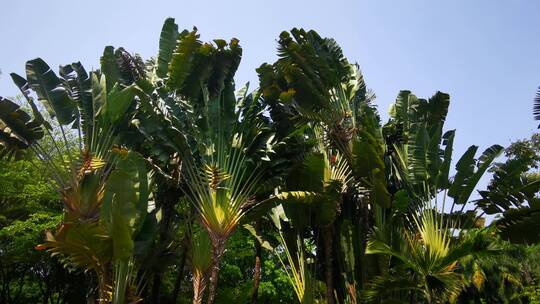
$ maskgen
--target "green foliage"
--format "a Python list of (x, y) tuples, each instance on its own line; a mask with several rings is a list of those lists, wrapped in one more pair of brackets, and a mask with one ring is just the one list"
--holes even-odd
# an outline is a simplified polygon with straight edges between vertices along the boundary
[(47, 209), (52, 210), (59, 210), (61, 206), (58, 196), (47, 177), (42, 175), (43, 168), (30, 161), (24, 160), (14, 162), (0, 161), (0, 200), (1, 204), (0, 209), (2, 212), (0, 216), (0, 226), (6, 225), (10, 222), (17, 219), (25, 219), (35, 210)]
[[(381, 299), (392, 299), (403, 296), (400, 292), (406, 291), (406, 297), (411, 296), (430, 303), (450, 302), (457, 298), (463, 288), (463, 279), (457, 270), (458, 264), (464, 259), (472, 255), (484, 255), (496, 250), (484, 234), (472, 231), (458, 241), (454, 241), (450, 235), (451, 231), (444, 223), (441, 217), (430, 208), (413, 216), (413, 226), (412, 231), (403, 230), (397, 237), (402, 240), (396, 240), (397, 244), (389, 243), (382, 231), (375, 230), (369, 241), (366, 254), (381, 254), (389, 256), (396, 260), (397, 264), (388, 274), (381, 276), (374, 281), (368, 289), (365, 296), (367, 301), (375, 302)], [(376, 229), (385, 229), (378, 226)]]
[(5, 226), (0, 231), (0, 239), (2, 240), (3, 246), (2, 254), (4, 257), (3, 262), (14, 262), (27, 259), (28, 253), (35, 255), (39, 254), (39, 252), (33, 249), (37, 243), (41, 242), (43, 231), (52, 229), (60, 223), (61, 219), (61, 215), (57, 213), (49, 213), (41, 211), (31, 214), (27, 220), (16, 220)]
[[(75, 303), (88, 302), (113, 303), (190, 303), (289, 303), (512, 303), (533, 303), (537, 301), (540, 270), (538, 246), (514, 244), (539, 242), (539, 136), (515, 143), (505, 150), (505, 162), (494, 163), (504, 148), (494, 144), (477, 157), (478, 146), (471, 146), (452, 168), (455, 130), (444, 130), (451, 97), (440, 91), (425, 100), (406, 90), (399, 92), (386, 123), (380, 121), (372, 92), (367, 88), (358, 66), (348, 62), (335, 40), (299, 28), (280, 33), (277, 61), (258, 67), (259, 89), (249, 92), (249, 84), (235, 93), (234, 77), (243, 52), (237, 39), (202, 42), (197, 28), (182, 31), (171, 17), (163, 25), (156, 57), (146, 61), (122, 48), (106, 46), (100, 59), (100, 69), (88, 73), (79, 62), (61, 66), (58, 75), (40, 58), (26, 62), (26, 78), (11, 74), (22, 95), (21, 99), (0, 99), (0, 302), (13, 303), (55, 302)], [(478, 182), (488, 172), (494, 176), (478, 200), (470, 201)], [(485, 228), (483, 213), (498, 216)], [(452, 201), (451, 207), (444, 206), (447, 199)]]
[(167, 76), (168, 66), (173, 54), (174, 50), (176, 46), (179, 33), (178, 32), (178, 25), (175, 23), (173, 18), (168, 18), (165, 22), (163, 26), (160, 38), (159, 44), (158, 65), (157, 63), (156, 75), (159, 77), (164, 78)]
[(62, 82), (45, 62), (40, 58), (38, 58), (27, 62), (26, 67), (28, 84), (36, 93), (39, 100), (49, 107), (48, 109), (49, 113), (54, 119), (55, 116), (61, 125), (66, 125), (74, 121), (76, 117), (76, 105), (68, 94), (66, 88), (62, 86)]
[(70, 301), (81, 301), (85, 298), (88, 285), (85, 280), (89, 279), (79, 272), (69, 272), (53, 259), (49, 258), (44, 252), (35, 249), (36, 244), (42, 242), (44, 230), (52, 229), (59, 224), (62, 218), (60, 212), (37, 211), (34, 207), (29, 218), (16, 220), (0, 228), (0, 246), (3, 250), (0, 254), (0, 280), (1, 284), (0, 293), (0, 301), (7, 303), (21, 303), (37, 302), (43, 300), (57, 301), (61, 303), (70, 303)]
[(540, 230), (538, 225), (540, 217), (540, 201), (538, 195), (540, 188), (540, 179), (537, 171), (539, 162), (540, 147), (538, 134), (534, 134), (529, 140), (518, 141), (509, 146), (505, 151), (507, 158), (505, 162), (496, 164), (493, 168), (493, 176), (486, 190), (480, 192), (481, 198), (476, 204), (488, 214), (499, 214), (500, 218), (495, 222), (504, 238), (513, 242), (524, 243), (536, 243), (540, 238)]
[(17, 104), (10, 100), (0, 97), (0, 159), (5, 158), (10, 158), (20, 155), (19, 151), (25, 149), (36, 140), (37, 140), (43, 137), (43, 130), (39, 127), (41, 123), (37, 120), (31, 120), (31, 116), (22, 110)]
[(454, 181), (448, 192), (449, 196), (454, 198), (457, 204), (466, 204), (479, 180), (488, 169), (495, 158), (499, 156), (503, 151), (503, 147), (498, 145), (494, 145), (485, 150), (477, 161), (474, 159), (474, 155), (478, 147), (474, 146), (471, 146), (457, 163), (456, 166), (457, 173), (454, 179)]
[(79, 272), (68, 273), (56, 260), (49, 258), (45, 252), (36, 250), (35, 246), (43, 241), (44, 231), (54, 229), (62, 220), (61, 206), (59, 198), (47, 178), (42, 175), (44, 168), (30, 161), (22, 160), (14, 162), (0, 162), (0, 212), (1, 216), (0, 231), (0, 282), (0, 302), (11, 303), (33, 303), (43, 301), (56, 301), (60, 303), (80, 302), (84, 300), (88, 286), (88, 277)]

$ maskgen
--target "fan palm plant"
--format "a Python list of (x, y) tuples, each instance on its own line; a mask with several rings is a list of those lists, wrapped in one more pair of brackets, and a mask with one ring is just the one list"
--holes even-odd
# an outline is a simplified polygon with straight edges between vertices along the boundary
[(486, 190), (479, 191), (481, 198), (476, 201), (476, 206), (482, 209), (485, 213), (493, 215), (498, 214), (502, 215), (493, 223), (504, 239), (516, 243), (534, 243), (540, 240), (539, 222), (540, 214), (540, 177), (538, 173), (540, 142), (539, 134), (535, 134), (528, 140), (518, 141), (509, 146), (505, 151), (506, 160), (502, 163), (496, 163), (492, 170), (493, 176)]
[[(151, 151), (154, 166), (166, 177), (180, 177), (184, 191), (200, 217), (201, 225), (207, 230), (212, 246), (212, 266), (209, 285), (209, 303), (213, 302), (216, 295), (219, 266), (226, 242), (248, 210), (256, 203), (255, 197), (262, 177), (262, 162), (268, 162), (274, 141), (263, 114), (264, 110), (257, 92), (247, 95), (247, 88), (239, 92), (241, 96), (237, 101), (234, 92), (235, 88), (233, 78), (241, 58), (242, 50), (236, 38), (228, 42), (216, 38), (213, 43), (201, 43), (197, 29), (179, 32), (173, 18), (165, 20), (160, 39), (160, 46), (157, 62), (149, 62), (144, 78), (135, 81), (141, 101), (136, 126), (143, 135), (152, 140)], [(176, 155), (174, 172), (166, 170), (171, 161), (170, 155)]]
[(455, 129), (443, 133), (444, 126), (450, 101), (450, 95), (439, 92), (427, 100), (418, 98), (409, 91), (401, 91), (391, 107), (390, 114), (390, 119), (383, 129), (386, 142), (388, 163), (391, 163), (389, 178), (394, 187), (406, 191), (409, 197), (413, 198), (411, 205), (420, 206), (436, 197), (442, 191), (454, 200), (450, 214), (454, 209), (454, 205), (461, 205), (463, 211), (480, 179), (487, 171), (495, 159), (502, 153), (503, 148), (497, 144), (489, 147), (475, 160), (475, 155), (478, 150), (478, 146), (470, 146), (456, 164), (456, 174), (452, 181), (449, 175), (453, 152)]
[[(363, 156), (353, 154), (353, 148), (358, 139), (357, 111), (361, 104), (369, 99), (362, 76), (357, 66), (349, 64), (339, 47), (333, 39), (322, 38), (314, 31), (306, 31), (296, 28), (280, 35), (278, 52), (280, 57), (273, 65), (265, 64), (258, 69), (262, 92), (270, 108), (270, 114), (280, 129), (284, 129), (290, 123), (292, 132), (299, 132), (292, 128), (312, 130), (306, 132), (316, 143), (315, 153), (319, 153), (332, 160), (340, 154), (340, 165), (346, 165), (348, 171), (358, 172), (357, 159)], [(321, 236), (321, 248), (323, 248), (328, 303), (334, 303), (334, 295), (333, 242), (336, 228), (334, 221), (338, 212), (334, 212), (332, 220), (325, 223), (317, 223), (323, 226)], [(334, 204), (330, 209), (336, 211), (340, 209), (341, 197), (336, 197)], [(330, 180), (322, 178), (318, 183), (325, 184)], [(356, 182), (360, 181), (360, 174), (355, 174)], [(337, 192), (341, 194), (346, 192), (344, 188)], [(331, 213), (326, 210), (321, 210), (322, 214)], [(372, 175), (367, 174), (372, 181)], [(362, 182), (369, 180), (361, 178)], [(322, 201), (319, 205), (326, 205)]]
[[(454, 199), (453, 205), (462, 205), (462, 213), (479, 179), (487, 170), (493, 161), (502, 152), (502, 147), (495, 145), (487, 149), (478, 160), (473, 157), (479, 147), (473, 146), (463, 155), (457, 166), (458, 173), (452, 182), (449, 176), (453, 145), (454, 131), (442, 132), (450, 100), (448, 94), (437, 92), (430, 100), (419, 99), (408, 91), (401, 91), (391, 109), (389, 122), (382, 128), (376, 111), (370, 102), (374, 97), (367, 90), (358, 66), (349, 64), (334, 40), (320, 37), (316, 32), (294, 29), (279, 36), (279, 58), (273, 65), (263, 64), (258, 70), (262, 91), (273, 119), (283, 129), (291, 126), (321, 129), (323, 136), (319, 137), (329, 151), (334, 149), (340, 152), (348, 162), (357, 185), (344, 205), (354, 204), (355, 198), (360, 198), (366, 222), (371, 212), (366, 206), (389, 208), (405, 213), (421, 206), (443, 191)], [(344, 223), (357, 220), (345, 213), (341, 216)], [(360, 260), (362, 253), (355, 253), (356, 260)], [(339, 246), (352, 248), (345, 243)]]
[[(17, 149), (30, 149), (40, 161), (44, 162), (64, 204), (64, 219), (55, 233), (47, 232), (45, 244), (37, 246), (38, 249), (48, 249), (53, 255), (57, 255), (69, 267), (76, 267), (94, 271), (99, 279), (99, 298), (101, 303), (125, 303), (127, 293), (134, 296), (128, 289), (133, 262), (134, 238), (144, 219), (148, 197), (148, 182), (145, 162), (139, 155), (115, 144), (116, 133), (122, 126), (123, 116), (134, 99), (134, 88), (116, 85), (107, 90), (105, 77), (97, 73), (88, 74), (79, 63), (60, 67), (60, 79), (44, 61), (39, 58), (26, 62), (27, 79), (15, 74), (11, 76), (32, 109), (33, 119), (10, 100), (0, 98), (2, 128), (2, 142), (9, 150), (8, 155)], [(50, 116), (55, 119), (59, 134), (54, 133), (53, 124), (49, 123), (35, 102), (32, 91), (42, 103)], [(41, 144), (46, 133), (51, 143), (49, 149)]]
[(306, 156), (303, 162), (292, 169), (286, 186), (288, 191), (276, 190), (276, 194), (262, 202), (262, 208), (278, 204), (290, 220), (290, 224), (294, 227), (296, 238), (300, 238), (302, 231), (311, 226), (322, 231), (319, 245), (324, 248), (325, 270), (327, 289), (327, 298), (334, 300), (333, 277), (333, 264), (334, 257), (332, 256), (333, 238), (331, 232), (335, 219), (339, 215), (342, 198), (342, 194), (346, 192), (348, 187), (352, 182), (352, 176), (346, 160), (339, 154), (332, 155), (323, 145), (320, 141), (318, 147), (322, 152), (314, 152)]
[(260, 178), (260, 174), (256, 169), (250, 168), (243, 152), (242, 138), (235, 138), (232, 145), (225, 144), (225, 139), (220, 140), (213, 151), (203, 157), (200, 164), (188, 163), (186, 167), (186, 182), (189, 189), (189, 197), (199, 213), (202, 226), (207, 230), (212, 246), (212, 259), (213, 263), (210, 278), (209, 303), (213, 303), (216, 293), (218, 275), (221, 259), (225, 249), (226, 242), (235, 229), (246, 212), (249, 206), (254, 204), (254, 198)]
[[(465, 285), (459, 269), (460, 263), (470, 256), (492, 253), (495, 249), (492, 244), (484, 234), (468, 234), (458, 237), (453, 236), (457, 227), (449, 225), (449, 221), (444, 221), (442, 215), (434, 208), (427, 207), (411, 216), (410, 225), (413, 229), (393, 228), (385, 224), (381, 217), (368, 242), (366, 254), (380, 254), (390, 257), (390, 270), (385, 274), (373, 279), (365, 294), (367, 302), (377, 302), (381, 300), (391, 302), (406, 298), (413, 302), (442, 303), (455, 300)], [(392, 236), (391, 229), (397, 234)]]
[(499, 250), (496, 254), (487, 256), (471, 256), (463, 260), (460, 266), (462, 270), (465, 283), (467, 287), (460, 296), (460, 299), (482, 299), (490, 302), (517, 303), (521, 303), (520, 294), (528, 280), (527, 276), (526, 263), (522, 263), (526, 258), (526, 247), (501, 241), (496, 234), (496, 229), (487, 229), (483, 231), (473, 231), (470, 233), (485, 233)]

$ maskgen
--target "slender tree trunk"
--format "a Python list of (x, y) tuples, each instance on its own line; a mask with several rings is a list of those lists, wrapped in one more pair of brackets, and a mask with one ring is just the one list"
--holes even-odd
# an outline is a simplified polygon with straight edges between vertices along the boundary
[[(251, 299), (252, 304), (256, 304), (257, 303), (258, 291), (260, 283), (261, 273), (261, 263), (262, 247), (260, 243), (256, 240), (255, 243), (255, 247), (256, 253), (255, 260), (254, 275), (253, 282), (252, 301)], [(255, 227), (255, 231), (258, 233), (260, 229), (261, 224), (259, 219), (256, 223)]]
[(157, 304), (161, 303), (160, 302), (161, 279), (161, 273), (155, 273), (153, 277), (152, 287), (151, 294), (152, 303)]
[(188, 211), (184, 218), (187, 223), (185, 227), (185, 235), (180, 244), (182, 248), (181, 254), (180, 263), (178, 267), (178, 273), (175, 282), (172, 297), (172, 302), (176, 303), (178, 296), (180, 292), (182, 283), (184, 279), (184, 270), (189, 251), (191, 250), (191, 242), (188, 236), (191, 235), (191, 228), (193, 221), (191, 214), (193, 212)]
[[(84, 276), (87, 277), (89, 281), (88, 288), (86, 291), (86, 304), (93, 304), (97, 303), (96, 298), (96, 290), (94, 287), (94, 280), (93, 276)], [(59, 289), (59, 297), (66, 298), (68, 297), (65, 289)], [(98, 283), (98, 288), (99, 290), (99, 283), (100, 285), (99, 277), (97, 277)], [(97, 296), (99, 298), (100, 294), (98, 290)]]
[(99, 300), (98, 298), (98, 303), (101, 304), (109, 303), (109, 298), (110, 300), (109, 293), (110, 289), (109, 286), (112, 286), (112, 282), (110, 281), (110, 277), (108, 272), (108, 268), (107, 266), (103, 266), (100, 274), (97, 274), (99, 287), (98, 285), (98, 294)]
[(212, 244), (212, 259), (213, 263), (211, 268), (211, 272), (209, 289), (208, 304), (213, 304), (215, 300), (217, 294), (217, 290), (218, 276), (220, 268), (221, 259), (224, 253), (225, 245), (226, 238), (221, 238), (214, 236), (210, 236)]
[(205, 290), (206, 290), (207, 282), (206, 274), (202, 274), (198, 273), (194, 275), (193, 282), (193, 289), (194, 293), (193, 300), (193, 304), (201, 304), (203, 299)]
[(323, 228), (324, 255), (325, 263), (325, 270), (326, 292), (326, 298), (327, 304), (334, 304), (334, 287), (333, 280), (334, 282), (333, 269), (333, 256), (332, 258), (333, 250), (333, 225), (328, 225)]
[[(371, 231), (372, 224), (370, 218), (370, 211), (368, 207), (368, 202), (364, 199), (360, 199), (355, 203), (359, 205), (358, 206), (357, 212), (359, 220), (356, 224), (358, 228), (359, 247), (358, 254), (354, 257), (360, 262), (356, 264), (357, 274), (359, 279), (356, 286), (358, 290), (363, 290), (368, 282), (368, 278), (372, 275), (376, 275), (379, 273), (371, 273), (370, 269), (368, 265), (370, 265), (370, 261), (377, 260), (376, 257), (366, 255), (365, 253), (367, 246), (369, 232)], [(372, 263), (372, 269), (377, 263)]]
[(184, 276), (184, 271), (185, 263), (187, 256), (188, 247), (186, 239), (185, 238), (182, 242), (183, 246), (180, 263), (178, 268), (178, 272), (177, 276), (175, 280), (174, 288), (172, 296), (172, 303), (176, 303)]
[[(417, 292), (414, 290), (413, 289), (410, 293), (410, 304), (414, 304), (418, 303), (417, 298)], [(431, 303), (431, 300), (430, 302), (429, 297), (426, 297), (426, 300), (428, 300), (428, 303)]]

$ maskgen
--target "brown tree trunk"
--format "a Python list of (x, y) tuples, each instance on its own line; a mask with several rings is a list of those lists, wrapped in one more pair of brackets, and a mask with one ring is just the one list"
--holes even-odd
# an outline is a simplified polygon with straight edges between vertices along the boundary
[(185, 262), (187, 258), (188, 246), (186, 239), (185, 238), (182, 242), (183, 247), (181, 255), (180, 263), (178, 269), (178, 273), (175, 282), (172, 297), (172, 303), (176, 303), (180, 290), (184, 275)]
[(333, 256), (332, 258), (333, 250), (333, 225), (328, 225), (323, 228), (324, 255), (325, 263), (325, 270), (326, 292), (326, 299), (328, 304), (334, 304), (334, 300), (333, 267)]
[(97, 273), (98, 281), (98, 303), (100, 304), (105, 303), (109, 303), (110, 297), (109, 298), (109, 293), (110, 289), (109, 286), (112, 286), (112, 282), (110, 281), (110, 277), (108, 273), (108, 267), (104, 266), (102, 266), (101, 273)]
[(152, 303), (159, 304), (160, 302), (161, 279), (161, 273), (155, 273), (153, 279), (152, 285), (151, 294)]
[(357, 216), (359, 220), (357, 224), (359, 228), (359, 241), (360, 249), (355, 258), (355, 259), (360, 262), (355, 265), (358, 280), (356, 286), (358, 290), (363, 290), (366, 286), (368, 282), (368, 278), (380, 274), (370, 271), (369, 264), (373, 265), (371, 269), (378, 263), (370, 263), (374, 258), (376, 262), (376, 257), (371, 255), (366, 255), (365, 253), (367, 246), (369, 232), (370, 232), (373, 225), (370, 210), (368, 207), (369, 202), (365, 199), (360, 198), (356, 203), (359, 205)]
[(225, 247), (225, 238), (221, 238), (213, 236), (210, 236), (212, 244), (212, 261), (213, 263), (211, 269), (210, 283), (209, 288), (209, 294), (207, 303), (210, 304), (214, 303), (217, 293), (218, 273), (219, 275), (220, 265), (221, 259), (223, 255)]
[(193, 289), (194, 293), (193, 300), (193, 304), (201, 304), (203, 299), (207, 284), (207, 280), (205, 274), (196, 274), (193, 279)]
[[(410, 304), (416, 304), (417, 302), (417, 294), (415, 290), (412, 290), (410, 293)], [(428, 298), (428, 303), (430, 303), (429, 299)]]
[[(256, 240), (255, 243), (256, 254), (255, 259), (254, 275), (253, 282), (252, 300), (252, 304), (256, 304), (257, 303), (258, 291), (260, 283), (261, 273), (261, 261), (262, 247), (258, 240)], [(259, 219), (256, 223), (255, 227), (255, 231), (258, 233), (260, 230), (260, 221)]]

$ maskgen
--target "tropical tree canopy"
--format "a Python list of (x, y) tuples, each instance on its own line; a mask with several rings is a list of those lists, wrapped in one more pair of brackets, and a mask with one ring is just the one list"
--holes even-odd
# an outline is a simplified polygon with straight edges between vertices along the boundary
[[(87, 71), (79, 62), (63, 65), (56, 72), (41, 57), (26, 62), (26, 75), (9, 74), (21, 95), (0, 98), (0, 303), (304, 303), (540, 303), (540, 222), (539, 135), (512, 143), (509, 147), (472, 145), (461, 155), (455, 155), (454, 142), (457, 132), (444, 127), (452, 97), (442, 91), (422, 99), (406, 89), (398, 92), (385, 123), (380, 118), (374, 94), (367, 86), (359, 66), (349, 61), (336, 41), (297, 27), (279, 34), (276, 61), (257, 67), (258, 84), (237, 86), (234, 78), (244, 52), (237, 38), (201, 41), (197, 28), (181, 30), (172, 18), (166, 19), (156, 46), (156, 57), (144, 58), (121, 47), (106, 46), (95, 70)], [(537, 97), (532, 115), (539, 117), (540, 101)], [(484, 188), (480, 180), (490, 180)]]

